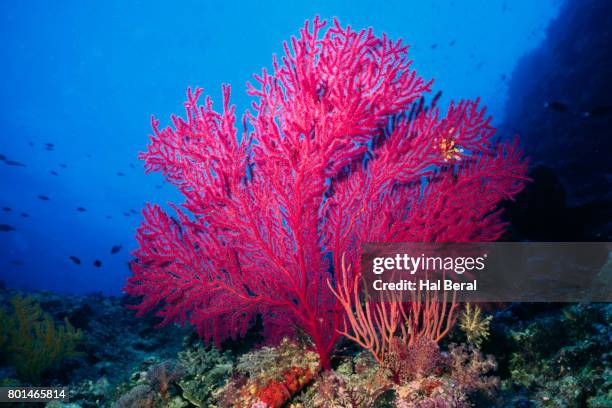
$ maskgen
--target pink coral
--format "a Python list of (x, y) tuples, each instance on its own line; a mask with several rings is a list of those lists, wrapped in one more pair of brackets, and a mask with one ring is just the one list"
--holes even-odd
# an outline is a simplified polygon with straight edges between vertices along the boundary
[[(394, 360), (406, 360), (408, 349), (416, 351), (416, 357), (428, 355), (425, 351), (438, 342), (450, 331), (456, 320), (456, 293), (449, 297), (449, 293), (442, 291), (437, 295), (432, 291), (427, 291), (421, 296), (420, 291), (412, 292), (410, 301), (405, 301), (401, 292), (387, 291), (381, 293), (380, 298), (374, 301), (368, 297), (363, 299), (360, 286), (361, 276), (355, 273), (351, 281), (351, 266), (346, 266), (343, 258), (334, 288), (329, 282), (330, 289), (336, 297), (346, 314), (343, 328), (340, 333), (370, 352), (377, 362), (384, 365), (388, 356), (392, 353)], [(420, 365), (416, 360), (408, 364), (412, 368)]]
[(159, 171), (186, 196), (181, 208), (174, 206), (176, 220), (156, 205), (147, 205), (137, 237), (139, 243), (126, 291), (143, 299), (137, 308), (140, 313), (155, 309), (165, 324), (174, 321), (194, 323), (203, 339), (219, 341), (244, 334), (256, 315), (261, 315), (266, 334), (277, 337), (296, 327), (311, 338), (323, 368), (327, 367), (345, 313), (327, 286), (344, 253), (353, 265), (365, 241), (448, 241), (495, 240), (504, 228), (496, 205), (520, 191), (525, 168), (515, 145), (492, 147), (490, 141), (494, 131), (476, 100), (452, 104), (443, 118), (437, 108), (405, 115), (423, 93), (430, 91), (431, 84), (411, 71), (406, 46), (368, 30), (357, 32), (334, 21), (325, 31), (326, 23), (315, 18), (311, 26), (307, 21), (299, 38), (292, 38), (280, 60), (273, 58), (273, 72), (264, 70), (247, 92), (254, 97), (253, 110), (244, 116), (242, 135), (238, 134), (229, 86), (223, 86), (223, 112), (215, 112), (208, 97), (203, 105), (196, 104), (202, 90), (188, 91), (185, 119), (172, 117), (173, 126), (160, 130), (155, 119), (149, 149), (141, 155), (148, 171)]

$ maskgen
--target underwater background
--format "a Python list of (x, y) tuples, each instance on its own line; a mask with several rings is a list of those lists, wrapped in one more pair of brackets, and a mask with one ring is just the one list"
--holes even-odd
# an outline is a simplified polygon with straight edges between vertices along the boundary
[[(368, 27), (409, 43), (413, 67), (426, 78), (435, 78), (435, 89), (444, 91), (440, 102), (444, 107), (450, 99), (480, 97), (497, 126), (503, 120), (508, 102), (508, 84), (519, 59), (542, 44), (549, 21), (559, 13), (560, 1), (480, 1), (466, 2), (381, 2), (373, 6), (368, 2), (222, 2), (188, 1), (178, 3), (122, 1), (98, 2), (5, 2), (1, 5), (2, 63), (0, 67), (3, 133), (0, 144), (0, 154), (25, 166), (12, 166), (0, 161), (1, 223), (10, 225), (16, 230), (0, 234), (0, 278), (12, 287), (79, 293), (99, 291), (118, 295), (129, 273), (126, 265), (135, 246), (134, 234), (145, 202), (178, 201), (176, 189), (167, 186), (159, 175), (145, 175), (137, 154), (147, 146), (151, 114), (168, 124), (171, 113), (181, 112), (186, 88), (198, 86), (220, 103), (221, 83), (232, 84), (237, 113), (249, 108), (251, 100), (244, 93), (245, 83), (263, 67), (271, 67), (271, 54), (282, 52), (282, 42), (296, 33), (306, 19), (318, 14), (325, 18), (338, 17), (341, 23), (357, 28)], [(112, 246), (121, 246), (121, 252), (110, 254)], [(76, 265), (69, 257), (77, 257), (81, 263)]]
[[(172, 114), (182, 114), (186, 88), (201, 87), (221, 106), (221, 84), (232, 84), (232, 102), (240, 116), (253, 102), (245, 93), (245, 82), (263, 67), (271, 68), (271, 54), (283, 54), (282, 42), (297, 34), (306, 19), (337, 17), (341, 24), (402, 40), (410, 46), (411, 67), (426, 79), (436, 79), (431, 93), (442, 92), (438, 105), (445, 108), (451, 99), (479, 97), (502, 140), (518, 134), (529, 163), (529, 182), (514, 202), (503, 203), (509, 223), (503, 241), (609, 241), (611, 231), (612, 119), (612, 3), (605, 0), (487, 0), (443, 1), (208, 2), (204, 1), (8, 2), (0, 3), (0, 80), (2, 132), (0, 142), (0, 307), (55, 322), (61, 358), (43, 363), (35, 352), (28, 361), (0, 355), (0, 385), (71, 385), (72, 407), (241, 406), (228, 396), (252, 391), (253, 383), (239, 383), (237, 372), (252, 379), (266, 369), (266, 378), (284, 377), (282, 407), (404, 406), (612, 407), (612, 309), (609, 304), (522, 304), (483, 306), (484, 318), (464, 313), (459, 321), (481, 323), (477, 350), (446, 345), (464, 342), (468, 333), (458, 326), (444, 342), (445, 356), (474, 368), (461, 379), (479, 392), (454, 395), (452, 383), (419, 383), (419, 390), (401, 388), (408, 394), (443, 388), (440, 405), (393, 405), (384, 391), (370, 401), (343, 403), (330, 390), (339, 389), (374, 395), (364, 384), (372, 383), (373, 363), (352, 345), (340, 344), (334, 364), (338, 377), (316, 379), (316, 386), (301, 388), (312, 380), (317, 358), (290, 342), (260, 349), (257, 333), (225, 345), (223, 351), (204, 346), (189, 327), (157, 327), (158, 319), (149, 315), (138, 319), (128, 307), (135, 302), (123, 295), (145, 203), (183, 202), (183, 197), (157, 173), (146, 174), (137, 154), (147, 149), (152, 114), (166, 127)], [(0, 350), (11, 317), (0, 312)], [(497, 376), (495, 382), (480, 378), (490, 370)], [(494, 364), (483, 355), (494, 355)]]

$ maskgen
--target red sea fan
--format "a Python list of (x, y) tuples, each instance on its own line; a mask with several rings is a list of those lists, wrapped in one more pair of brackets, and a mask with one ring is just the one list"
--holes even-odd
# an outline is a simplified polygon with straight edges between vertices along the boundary
[(405, 115), (432, 85), (411, 71), (406, 46), (366, 31), (356, 32), (334, 21), (330, 28), (316, 17), (311, 27), (307, 21), (298, 38), (292, 38), (281, 60), (273, 59), (273, 72), (255, 76), (257, 85), (248, 85), (248, 94), (254, 97), (253, 109), (243, 117), (244, 134), (238, 135), (229, 86), (223, 86), (223, 112), (214, 111), (209, 97), (202, 106), (196, 103), (202, 90), (188, 91), (185, 119), (172, 117), (173, 127), (159, 129), (155, 119), (149, 149), (141, 155), (148, 171), (159, 171), (186, 196), (181, 208), (174, 206), (176, 219), (157, 206), (147, 205), (137, 236), (139, 244), (126, 290), (130, 295), (143, 297), (137, 308), (140, 314), (155, 309), (164, 322), (194, 323), (203, 339), (217, 342), (243, 335), (259, 314), (267, 335), (278, 336), (297, 329), (310, 337), (324, 369), (329, 367), (329, 359), (345, 314), (327, 285), (344, 254), (353, 265), (365, 241), (472, 241), (497, 239), (503, 226), (497, 208), (498, 202), (519, 192), (526, 169), (515, 147), (492, 147), (490, 140), (494, 132), (477, 101), (452, 104), (444, 118), (436, 109)]

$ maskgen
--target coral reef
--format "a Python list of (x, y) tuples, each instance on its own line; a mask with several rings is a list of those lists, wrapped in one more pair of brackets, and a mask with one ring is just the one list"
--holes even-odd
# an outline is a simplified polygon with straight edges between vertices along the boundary
[(388, 373), (390, 380), (397, 384), (404, 384), (413, 380), (427, 376), (433, 373), (435, 369), (440, 367), (441, 359), (441, 354), (437, 343), (427, 338), (420, 338), (412, 344), (407, 345), (397, 339), (391, 343), (390, 351), (382, 362), (381, 367)]
[[(16, 297), (29, 298), (56, 322), (60, 322), (66, 318), (83, 333), (76, 350), (82, 353), (81, 358), (68, 358), (40, 373), (40, 378), (36, 381), (36, 385), (70, 385), (71, 406), (86, 408), (108, 407), (129, 389), (122, 385), (129, 380), (134, 369), (139, 369), (144, 362), (148, 362), (138, 377), (145, 375), (149, 366), (171, 359), (176, 358), (186, 331), (170, 326), (160, 329), (152, 329), (154, 323), (148, 319), (133, 319), (133, 312), (125, 307), (131, 299), (124, 297), (115, 297), (99, 294), (77, 295), (61, 295), (50, 292), (33, 292), (28, 294), (0, 287), (0, 310), (4, 311), (4, 318), (12, 315), (13, 308), (11, 301)], [(27, 382), (18, 380), (16, 371), (3, 356), (0, 360), (0, 384), (7, 386), (27, 385)], [(8, 332), (3, 323), (0, 331), (6, 339)]]
[[(344, 341), (334, 361), (333, 370), (317, 371), (318, 356), (296, 341), (284, 340), (279, 347), (263, 347), (247, 353), (242, 345), (237, 349), (221, 352), (196, 340), (179, 328), (170, 326), (151, 332), (144, 330), (150, 322), (131, 319), (122, 299), (99, 296), (64, 296), (41, 292), (30, 294), (56, 321), (65, 316), (77, 322), (82, 309), (90, 310), (82, 344), (86, 358), (65, 360), (60, 370), (48, 370), (43, 376), (45, 384), (69, 385), (71, 403), (50, 403), (47, 408), (108, 408), (113, 405), (134, 406), (150, 404), (151, 408), (232, 407), (238, 397), (263, 407), (269, 405), (257, 398), (258, 391), (273, 404), (280, 403), (280, 396), (288, 408), (356, 408), (464, 406), (489, 407), (609, 407), (612, 401), (611, 361), (612, 337), (612, 306), (607, 304), (548, 305), (515, 304), (491, 313), (490, 338), (482, 343), (483, 351), (494, 354), (498, 367), (495, 374), (501, 381), (491, 376), (495, 362), (484, 356), (472, 344), (454, 345), (446, 342), (465, 339), (458, 328), (434, 348), (424, 346), (421, 362), (407, 364), (416, 353), (404, 353), (398, 361), (404, 361), (405, 371), (399, 384), (393, 381), (389, 370), (377, 363), (370, 351), (360, 351), (350, 342)], [(25, 385), (15, 378), (15, 370), (0, 360), (0, 386)], [(0, 288), (0, 303), (7, 304), (17, 293)], [(102, 326), (110, 333), (123, 335), (109, 345), (111, 340), (96, 333)], [(150, 337), (146, 351), (135, 347), (142, 335)], [(497, 393), (492, 402), (490, 392), (495, 388)], [(424, 367), (418, 371), (409, 368), (415, 365)]]
[(115, 404), (123, 404), (122, 400), (129, 401), (145, 398), (145, 403), (157, 408), (177, 408), (190, 406), (201, 407), (210, 407), (217, 406), (213, 393), (222, 387), (229, 378), (233, 370), (234, 362), (233, 358), (229, 352), (220, 353), (215, 347), (207, 347), (198, 341), (193, 345), (188, 335), (183, 341), (183, 350), (178, 353), (178, 359), (159, 361), (155, 359), (150, 359), (132, 373), (130, 380), (118, 386), (115, 394), (119, 396)]
[[(78, 382), (74, 381), (70, 381), (70, 401), (77, 401), (77, 406), (84, 408), (94, 408), (102, 406), (108, 406), (110, 402), (114, 400), (116, 392), (115, 385), (110, 383), (108, 379), (104, 376), (96, 379), (88, 379), (84, 380), (79, 378)], [(66, 382), (61, 383), (66, 385)]]
[(167, 399), (169, 388), (170, 386), (178, 381), (185, 375), (185, 369), (174, 361), (166, 360), (149, 368), (146, 374), (146, 379), (151, 388), (157, 391), (163, 399)]
[(65, 317), (63, 324), (57, 325), (49, 313), (44, 313), (40, 306), (33, 298), (16, 295), (11, 299), (12, 311), (8, 312), (2, 309), (0, 311), (0, 355), (4, 358), (14, 367), (19, 378), (30, 383), (38, 384), (42, 373), (47, 370), (61, 363), (64, 359), (79, 357), (84, 354), (75, 349), (83, 337), (82, 330), (74, 328)]
[(526, 315), (524, 311), (525, 306), (516, 307), (499, 318), (498, 322), (492, 326), (498, 355), (505, 357), (500, 368), (502, 372), (502, 386), (499, 406), (571, 407), (578, 406), (599, 407), (612, 405), (612, 362), (609, 354), (612, 349), (612, 304), (577, 304), (547, 309)]
[[(417, 372), (409, 370), (415, 363), (406, 363), (399, 381), (391, 376), (387, 368), (379, 366), (371, 354), (362, 353), (344, 362), (334, 371), (321, 373), (310, 387), (298, 397), (294, 403), (304, 407), (325, 408), (362, 408), (385, 407), (410, 408), (433, 407), (451, 407), (460, 408), (472, 406), (472, 400), (481, 400), (486, 407), (491, 405), (492, 392), (497, 386), (500, 379), (489, 375), (496, 366), (491, 356), (484, 358), (480, 352), (471, 346), (463, 345), (451, 345), (448, 352), (440, 352), (436, 346), (436, 354), (428, 365), (428, 369)], [(408, 359), (413, 354), (405, 354)]]
[(229, 378), (233, 370), (234, 362), (231, 356), (228, 352), (222, 353), (213, 347), (204, 347), (201, 343), (194, 347), (183, 351), (179, 353), (179, 361), (186, 371), (186, 375), (177, 383), (182, 391), (181, 395), (186, 400), (198, 407), (207, 407), (214, 402), (213, 393), (224, 385), (225, 381)]
[(336, 407), (359, 408), (365, 408), (379, 406), (386, 400), (392, 399), (392, 386), (370, 353), (362, 352), (353, 357), (344, 360), (333, 370), (321, 372), (312, 385), (294, 399), (294, 406), (320, 408)]
[(467, 408), (472, 406), (467, 397), (456, 385), (447, 378), (431, 377), (426, 377), (412, 381), (407, 384), (397, 387), (396, 391), (397, 397), (395, 406), (398, 408), (431, 408), (444, 407)]
[(411, 70), (406, 46), (367, 30), (356, 32), (334, 20), (330, 27), (316, 17), (287, 45), (282, 59), (274, 59), (272, 73), (265, 70), (247, 90), (255, 100), (243, 119), (244, 134), (238, 136), (234, 107), (230, 105), (230, 87), (223, 86), (223, 112), (214, 111), (210, 98), (198, 106), (201, 90), (188, 91), (185, 119), (173, 117), (173, 126), (161, 129), (155, 119), (149, 149), (142, 155), (147, 171), (159, 171), (186, 197), (182, 206), (172, 205), (176, 219), (156, 205), (146, 205), (143, 223), (136, 234), (139, 245), (125, 291), (140, 299), (139, 315), (154, 310), (164, 323), (177, 322), (194, 324), (203, 340), (221, 341), (242, 336), (261, 316), (267, 338), (274, 341), (297, 332), (308, 335), (322, 368), (331, 369), (330, 356), (336, 344), (345, 313), (327, 285), (335, 287), (342, 256), (355, 266), (363, 242), (440, 241), (446, 242), (491, 241), (500, 237), (505, 226), (498, 206), (501, 200), (511, 199), (522, 189), (527, 166), (516, 143), (493, 143), (494, 129), (478, 100), (452, 102), (444, 114), (437, 108), (423, 109), (422, 98), (432, 86)]
[(141, 364), (132, 374), (127, 382), (120, 384), (115, 387), (114, 397), (111, 395), (106, 397), (110, 399), (116, 399), (111, 408), (143, 407), (158, 408), (185, 407), (189, 404), (180, 394), (180, 390), (177, 384), (187, 373), (183, 366), (176, 361), (172, 360), (159, 361), (155, 359), (149, 359)]
[(277, 408), (281, 407), (313, 379), (318, 369), (318, 355), (287, 339), (283, 339), (277, 347), (263, 347), (258, 350), (245, 354), (239, 358), (234, 376), (216, 396), (220, 407), (250, 407), (254, 404), (263, 403), (270, 408)]
[(153, 408), (154, 400), (154, 394), (152, 389), (148, 385), (142, 384), (136, 386), (133, 388), (112, 405), (112, 408)]

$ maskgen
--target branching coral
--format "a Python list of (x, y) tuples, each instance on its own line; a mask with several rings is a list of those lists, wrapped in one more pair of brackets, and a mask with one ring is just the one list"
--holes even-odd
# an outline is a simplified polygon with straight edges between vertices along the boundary
[(412, 292), (412, 302), (405, 302), (397, 292), (387, 291), (381, 293), (382, 298), (374, 302), (367, 298), (362, 302), (359, 289), (359, 274), (350, 279), (350, 265), (346, 265), (343, 257), (340, 277), (337, 290), (330, 286), (331, 291), (338, 299), (346, 314), (344, 326), (340, 333), (370, 351), (379, 364), (384, 364), (388, 354), (393, 353), (393, 360), (408, 352), (408, 348), (423, 349), (440, 341), (448, 332), (455, 322), (454, 312), (457, 306), (454, 293), (449, 304), (447, 293), (442, 293), (439, 300), (436, 293), (428, 291), (424, 293)]
[(391, 347), (381, 366), (388, 374), (390, 380), (396, 384), (404, 384), (408, 382), (428, 376), (433, 374), (435, 370), (440, 368), (442, 364), (441, 352), (437, 343), (429, 339), (421, 338), (409, 345), (407, 345), (397, 338), (391, 343)]
[(210, 98), (198, 106), (201, 90), (188, 91), (185, 119), (172, 117), (173, 127), (161, 129), (155, 119), (149, 149), (141, 155), (148, 171), (160, 171), (186, 198), (175, 219), (156, 205), (146, 206), (143, 224), (136, 235), (139, 243), (126, 292), (143, 298), (138, 313), (156, 310), (163, 323), (178, 322), (195, 324), (202, 338), (219, 342), (244, 334), (259, 314), (263, 319), (266, 336), (279, 339), (295, 328), (309, 336), (323, 368), (330, 369), (330, 359), (345, 313), (327, 286), (328, 279), (335, 285), (342, 254), (354, 265), (363, 242), (438, 241), (487, 241), (499, 238), (504, 225), (497, 207), (500, 200), (512, 198), (522, 187), (526, 167), (515, 144), (492, 146), (493, 129), (478, 100), (452, 103), (444, 115), (437, 109), (409, 111), (431, 85), (411, 70), (406, 46), (367, 30), (357, 32), (334, 21), (328, 29), (317, 17), (284, 47), (285, 56), (273, 59), (273, 69), (255, 77), (257, 84), (248, 86), (248, 94), (254, 97), (253, 108), (243, 119), (244, 133), (239, 137), (228, 85), (223, 87), (223, 112), (214, 112)]
[(43, 312), (39, 305), (34, 299), (15, 296), (11, 301), (13, 312), (0, 311), (1, 334), (0, 351), (11, 365), (15, 368), (19, 377), (33, 383), (39, 383), (41, 375), (44, 371), (55, 366), (66, 358), (82, 356), (82, 352), (77, 352), (76, 347), (81, 340), (83, 335), (80, 329), (75, 329), (66, 318), (63, 325), (56, 325), (51, 316)]
[(492, 355), (483, 356), (482, 353), (471, 345), (462, 345), (451, 344), (449, 350), (449, 369), (452, 379), (463, 392), (470, 393), (476, 391), (481, 391), (491, 396), (499, 384), (499, 378), (487, 375), (497, 368), (497, 364)]
[(489, 335), (489, 328), (492, 318), (492, 316), (483, 317), (481, 308), (477, 306), (474, 306), (468, 303), (459, 318), (459, 328), (465, 333), (468, 343), (472, 344), (479, 349), (482, 343)]

